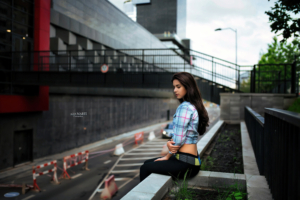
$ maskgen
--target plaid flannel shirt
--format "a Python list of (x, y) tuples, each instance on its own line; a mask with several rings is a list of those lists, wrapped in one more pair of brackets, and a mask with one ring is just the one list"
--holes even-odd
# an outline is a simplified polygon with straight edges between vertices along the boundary
[[(198, 113), (196, 109), (190, 102), (184, 101), (178, 107), (173, 117), (173, 134), (172, 138), (175, 143), (176, 144), (172, 144), (176, 146), (181, 146), (184, 144), (196, 144), (198, 140), (198, 132), (197, 132), (199, 120)], [(169, 153), (171, 153), (170, 150)]]

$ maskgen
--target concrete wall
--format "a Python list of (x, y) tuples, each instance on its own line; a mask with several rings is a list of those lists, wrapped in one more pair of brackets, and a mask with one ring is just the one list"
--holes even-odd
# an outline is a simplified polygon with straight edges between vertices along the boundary
[[(33, 129), (33, 159), (57, 153), (110, 137), (148, 125), (167, 120), (167, 110), (170, 110), (170, 120), (175, 112), (176, 108), (179, 103), (176, 100), (168, 98), (148, 98), (126, 97), (110, 97), (82, 95), (58, 95), (50, 94), (50, 102), (49, 111), (42, 112), (22, 113), (13, 113), (0, 115), (0, 144), (1, 148), (0, 157), (0, 170), (13, 166), (13, 136), (15, 131)], [(83, 116), (79, 117), (80, 112)]]
[(229, 122), (236, 123), (244, 120), (244, 107), (247, 106), (251, 107), (255, 111), (264, 117), (264, 107), (271, 108), (286, 109), (296, 100), (296, 96), (293, 94), (265, 94), (239, 93), (231, 94), (233, 93), (220, 93), (220, 109), (221, 107), (220, 119), (221, 119), (228, 123)]

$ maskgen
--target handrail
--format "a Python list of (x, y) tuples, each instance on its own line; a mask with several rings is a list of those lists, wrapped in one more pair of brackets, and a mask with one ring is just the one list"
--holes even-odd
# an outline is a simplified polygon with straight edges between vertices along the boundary
[(284, 110), (273, 108), (265, 108), (265, 113), (269, 114), (289, 123), (298, 127), (300, 127), (300, 113), (296, 113), (291, 111)]
[[(232, 89), (238, 90), (239, 86), (239, 68), (237, 65), (221, 59), (193, 50), (189, 53), (183, 53), (181, 49), (111, 49), (106, 48), (102, 49), (82, 50), (68, 50), (46, 51), (37, 51), (27, 52), (19, 51), (11, 52), (13, 61), (11, 70), (23, 69), (23, 66), (28, 68), (28, 66), (33, 64), (38, 69), (50, 68), (55, 65), (62, 65), (63, 70), (70, 69), (87, 70), (82, 68), (88, 66), (92, 62), (94, 66), (100, 63), (104, 63), (109, 62), (110, 66), (110, 70), (116, 70), (119, 68), (128, 71), (132, 70), (131, 67), (133, 67), (138, 71), (144, 72), (144, 70), (160, 72), (164, 71), (171, 72), (187, 71), (196, 76), (216, 84), (228, 87)], [(127, 61), (121, 61), (124, 55), (135, 62)], [(9, 52), (1, 52), (0, 55), (4, 55)], [(25, 56), (25, 61), (19, 58)], [(93, 54), (90, 52), (98, 52), (97, 54)], [(209, 56), (211, 58), (205, 58), (205, 56)], [(128, 68), (126, 64), (131, 64)], [(196, 61), (192, 60), (196, 57)], [(92, 61), (95, 60), (102, 60), (100, 61)], [(175, 51), (180, 50), (180, 52)], [(17, 68), (14, 67), (15, 64)]]
[(263, 126), (265, 121), (264, 117), (263, 117), (259, 114), (254, 111), (254, 110), (247, 106), (245, 106), (245, 107), (254, 118), (259, 122), (261, 126)]

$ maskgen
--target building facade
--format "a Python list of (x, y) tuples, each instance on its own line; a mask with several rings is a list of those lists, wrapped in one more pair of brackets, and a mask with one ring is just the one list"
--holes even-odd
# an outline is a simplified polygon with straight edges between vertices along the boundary
[[(4, 169), (45, 156), (61, 152), (126, 132), (147, 125), (167, 120), (175, 110), (178, 103), (172, 99), (172, 91), (146, 91), (147, 95), (138, 94), (133, 90), (129, 89), (121, 96), (118, 88), (109, 88), (99, 92), (98, 88), (75, 87), (71, 88), (28, 85), (15, 85), (10, 80), (10, 72), (18, 67), (23, 70), (24, 64), (36, 61), (36, 57), (29, 54), (32, 50), (48, 52), (48, 56), (59, 57), (57, 51), (80, 50), (88, 50), (92, 55), (101, 56), (102, 50), (109, 49), (114, 53), (113, 49), (121, 49), (154, 48), (158, 49), (166, 47), (161, 41), (142, 26), (132, 20), (108, 1), (104, 0), (91, 1), (77, 0), (2, 0), (0, 4), (0, 32), (1, 36), (0, 43), (0, 155), (0, 170)], [(27, 65), (29, 70), (38, 70), (35, 65)], [(95, 64), (97, 60), (89, 60), (91, 65)], [(74, 54), (74, 62), (80, 62), (76, 58)]]
[(165, 0), (163, 1), (159, 0), (151, 0), (150, 4), (145, 2), (135, 4), (137, 7), (137, 22), (147, 29), (147, 30), (153, 34), (174, 34), (178, 35), (180, 39), (186, 38), (186, 0)]

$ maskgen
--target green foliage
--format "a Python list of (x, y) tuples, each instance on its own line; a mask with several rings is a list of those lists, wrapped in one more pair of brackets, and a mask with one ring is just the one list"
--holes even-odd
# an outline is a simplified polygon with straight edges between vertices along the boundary
[(193, 200), (196, 195), (195, 191), (193, 190), (194, 189), (188, 188), (188, 183), (186, 179), (186, 175), (187, 177), (188, 170), (187, 170), (184, 176), (184, 178), (180, 185), (177, 177), (177, 181), (174, 181), (174, 185), (178, 188), (174, 190), (169, 193), (175, 195), (176, 200), (183, 200), (181, 199), (188, 200)]
[(292, 36), (297, 37), (299, 37), (298, 32), (299, 34), (300, 28), (300, 18), (293, 18), (292, 19), (291, 14), (297, 15), (299, 13), (300, 9), (300, 2), (295, 0), (296, 1), (286, 0), (278, 0), (275, 3), (274, 7), (271, 7), (271, 11), (266, 11), (265, 13), (269, 16), (269, 20), (271, 23), (270, 28), (271, 26), (271, 31), (276, 33), (279, 31), (283, 33), (279, 34), (279, 35), (283, 34), (283, 39), (281, 42), (285, 41)]
[(231, 185), (224, 190), (222, 190), (216, 187), (214, 187), (218, 192), (219, 194), (217, 198), (217, 200), (239, 200), (244, 198), (247, 194), (247, 193), (241, 191), (240, 188), (240, 184), (236, 183), (232, 185)]
[[(300, 52), (300, 39), (295, 39), (290, 43), (285, 41), (280, 43), (275, 36), (272, 43), (268, 45), (268, 49), (267, 53), (263, 53), (256, 67), (256, 74), (255, 81), (256, 79), (256, 84), (261, 83), (255, 87), (261, 92), (268, 92), (281, 83), (285, 80), (289, 80), (291, 77), (291, 65), (295, 60), (295, 58), (299, 58)], [(298, 60), (296, 70), (299, 71), (300, 69), (300, 63)], [(289, 65), (278, 65), (279, 64), (291, 64)], [(271, 65), (276, 63), (277, 65)]]
[(294, 102), (288, 109), (288, 111), (290, 111), (300, 113), (300, 98), (297, 98)]
[[(177, 177), (177, 181), (174, 181), (175, 189), (171, 190), (170, 195), (174, 195), (176, 200), (194, 200), (197, 195), (197, 194), (193, 189), (188, 187), (188, 182), (186, 179), (188, 172), (188, 171), (184, 174), (184, 178), (180, 184)], [(244, 198), (247, 194), (247, 193), (240, 190), (241, 186), (241, 185), (236, 182), (235, 184), (229, 186), (224, 189), (214, 186), (213, 187), (218, 193), (218, 195), (217, 200), (239, 200)]]
[(200, 170), (209, 171), (210, 171), (211, 168), (214, 164), (214, 158), (213, 158), (210, 156), (207, 157), (207, 158), (202, 161), (201, 165)]
[(273, 37), (273, 42), (272, 44), (268, 44), (268, 52), (261, 55), (261, 59), (259, 60), (259, 64), (276, 64), (289, 63), (289, 64), (293, 63), (295, 58), (294, 57), (295, 54), (299, 54), (300, 46), (300, 40), (298, 39), (294, 39), (290, 44), (286, 41), (279, 43), (277, 37)]

